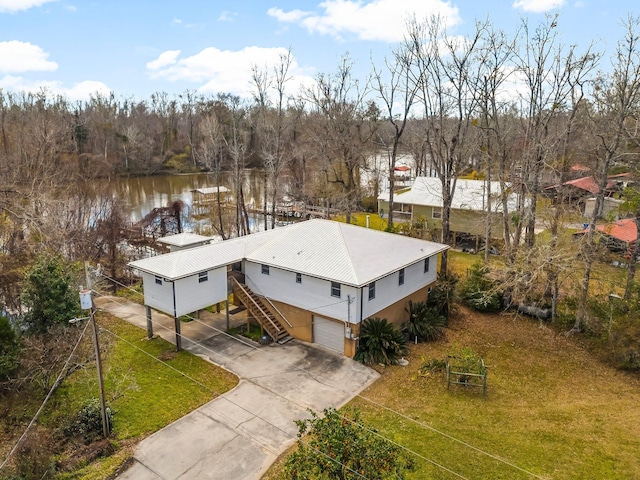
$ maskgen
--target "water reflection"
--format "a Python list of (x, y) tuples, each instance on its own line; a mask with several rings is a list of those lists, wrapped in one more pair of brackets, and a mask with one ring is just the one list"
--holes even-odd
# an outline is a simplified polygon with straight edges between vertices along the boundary
[[(131, 223), (138, 222), (155, 208), (164, 207), (177, 200), (181, 200), (186, 206), (183, 222), (186, 231), (193, 231), (199, 233), (209, 229), (209, 220), (194, 220), (191, 214), (193, 199), (192, 190), (202, 188), (216, 186), (216, 175), (209, 173), (200, 173), (181, 175), (164, 175), (144, 177), (122, 178), (117, 180), (117, 193), (123, 201)], [(260, 170), (247, 170), (244, 175), (243, 190), (247, 207), (259, 210), (263, 208), (264, 188), (264, 172)], [(230, 172), (223, 172), (219, 176), (221, 186), (225, 186), (235, 191)], [(265, 223), (259, 214), (252, 214), (250, 220), (250, 225), (253, 232)], [(283, 175), (279, 190), (286, 194), (288, 187), (287, 177)]]

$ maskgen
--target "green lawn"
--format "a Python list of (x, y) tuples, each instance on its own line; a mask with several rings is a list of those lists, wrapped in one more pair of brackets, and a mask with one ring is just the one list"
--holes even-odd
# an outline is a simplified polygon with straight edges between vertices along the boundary
[[(160, 338), (148, 340), (143, 330), (108, 314), (99, 314), (98, 323), (103, 329), (99, 337), (106, 347), (106, 352), (103, 356), (106, 400), (115, 412), (112, 438), (124, 451), (106, 459), (93, 463), (74, 473), (59, 478), (104, 478), (126, 459), (133, 445), (146, 436), (158, 430), (235, 386), (238, 380), (235, 376), (185, 351), (176, 353), (173, 345)], [(55, 412), (77, 411), (85, 399), (98, 396), (96, 368), (86, 368), (71, 376), (56, 393), (49, 407), (47, 416), (43, 419), (45, 424), (53, 424), (58, 416)]]
[[(350, 404), (361, 407), (365, 419), (383, 435), (411, 450), (410, 456), (416, 461), (416, 470), (408, 474), (410, 479), (450, 479), (461, 478), (429, 462), (435, 462), (468, 479), (526, 479), (530, 478), (567, 479), (621, 479), (640, 478), (640, 459), (637, 455), (640, 436), (637, 426), (640, 421), (640, 379), (601, 364), (572, 339), (527, 319), (515, 319), (509, 315), (481, 315), (462, 308), (443, 340), (429, 344), (411, 345), (408, 366), (379, 369), (383, 377)], [(478, 391), (462, 387), (447, 388), (443, 372), (420, 377), (418, 368), (422, 360), (443, 359), (451, 348), (469, 347), (482, 354), (489, 369), (487, 398)], [(270, 470), (266, 479), (283, 479), (280, 462)], [(446, 435), (471, 445), (466, 446)]]

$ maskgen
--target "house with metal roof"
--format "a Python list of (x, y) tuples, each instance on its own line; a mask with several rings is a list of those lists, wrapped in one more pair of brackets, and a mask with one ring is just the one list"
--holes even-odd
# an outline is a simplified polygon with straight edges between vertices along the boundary
[[(450, 228), (452, 232), (460, 235), (483, 236), (486, 231), (487, 216), (491, 222), (492, 237), (499, 238), (503, 237), (502, 194), (501, 182), (480, 180), (457, 179), (451, 206), (450, 221)], [(441, 221), (443, 204), (442, 185), (440, 179), (436, 177), (417, 177), (410, 188), (400, 190), (394, 193), (394, 219), (416, 222), (420, 220), (426, 223), (429, 230), (436, 231), (441, 231), (442, 227)], [(384, 217), (388, 216), (389, 206), (389, 191), (378, 196), (378, 204), (379, 214)], [(506, 191), (508, 211), (516, 211), (518, 199), (517, 194)]]
[(407, 321), (407, 301), (425, 301), (429, 287), (436, 279), (438, 254), (447, 249), (446, 245), (397, 235), (333, 221), (316, 219), (221, 242), (178, 251), (132, 262), (128, 264), (142, 275), (144, 287), (144, 299), (149, 320), (152, 308), (173, 316), (176, 320), (177, 341), (179, 336), (179, 317), (227, 300), (228, 291), (233, 290), (235, 302), (241, 302), (275, 341), (281, 341), (289, 337), (320, 344), (349, 356), (354, 356), (361, 322), (366, 318), (378, 316), (397, 324)]
[[(595, 226), (596, 231), (601, 235), (600, 243), (614, 252), (621, 253), (629, 258), (635, 248), (638, 232), (635, 218), (624, 218), (611, 223), (601, 224)], [(589, 226), (576, 233), (577, 235), (589, 233)]]

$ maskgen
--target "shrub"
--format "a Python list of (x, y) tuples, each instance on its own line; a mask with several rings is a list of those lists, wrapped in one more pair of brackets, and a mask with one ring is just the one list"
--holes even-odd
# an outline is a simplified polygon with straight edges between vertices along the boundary
[(445, 277), (439, 275), (437, 281), (432, 285), (427, 298), (427, 306), (430, 307), (436, 308), (438, 312), (448, 320), (449, 316), (454, 310), (454, 304), (456, 300), (456, 287), (460, 277), (450, 273)]
[(366, 364), (375, 364), (375, 363), (387, 365), (397, 363), (398, 360), (407, 353), (407, 348), (402, 333), (385, 319), (376, 317), (366, 319), (361, 326), (360, 339), (357, 352), (354, 359)]
[(24, 294), (24, 302), (28, 309), (25, 319), (27, 329), (33, 333), (43, 333), (52, 325), (57, 323), (67, 325), (68, 320), (80, 315), (81, 310), (78, 292), (74, 288), (77, 270), (75, 266), (65, 263), (61, 256), (45, 256), (40, 257), (27, 275), (27, 284)]
[(2, 477), (3, 478), (14, 478), (17, 480), (37, 480), (45, 478), (52, 478), (56, 472), (55, 464), (56, 446), (50, 434), (46, 431), (37, 427), (30, 430), (28, 434), (20, 443), (15, 453), (14, 476)]
[(472, 349), (468, 347), (466, 347), (452, 349), (448, 355), (454, 359), (455, 359), (456, 368), (462, 372), (481, 375), (486, 372), (486, 368), (480, 355)]
[(310, 410), (311, 419), (295, 421), (299, 429), (298, 438), (307, 435), (308, 441), (299, 440), (298, 449), (287, 458), (285, 466), (286, 478), (293, 480), (312, 479), (352, 479), (373, 478), (382, 480), (393, 479), (403, 479), (405, 471), (411, 468), (412, 464), (407, 457), (403, 455), (400, 447), (377, 435), (374, 429), (362, 423), (358, 409), (345, 409), (343, 414), (333, 409), (324, 409), (324, 417), (320, 417), (314, 412)]
[(487, 277), (489, 271), (487, 267), (479, 263), (475, 263), (471, 268), (467, 280), (463, 282), (461, 295), (464, 302), (471, 307), (482, 312), (495, 312), (501, 310), (501, 293), (494, 282)]
[(440, 338), (444, 333), (444, 329), (447, 325), (447, 320), (445, 316), (440, 314), (437, 308), (427, 306), (426, 302), (413, 302), (409, 300), (406, 310), (409, 314), (409, 320), (403, 324), (402, 331), (412, 339), (419, 341), (430, 341)]
[[(101, 436), (103, 432), (101, 408), (100, 400), (93, 398), (85, 403), (74, 417), (68, 423), (63, 430), (64, 434), (70, 438), (77, 438), (82, 439), (85, 443), (89, 443)], [(107, 406), (107, 420), (109, 425), (112, 425), (113, 413), (111, 409)]]
[(16, 334), (7, 317), (0, 315), (0, 381), (5, 379), (19, 366), (19, 359), (20, 349)]
[(437, 373), (444, 371), (446, 367), (446, 361), (442, 359), (433, 358), (433, 359), (426, 361), (423, 356), (422, 361), (418, 371), (421, 376), (429, 376), (430, 374)]

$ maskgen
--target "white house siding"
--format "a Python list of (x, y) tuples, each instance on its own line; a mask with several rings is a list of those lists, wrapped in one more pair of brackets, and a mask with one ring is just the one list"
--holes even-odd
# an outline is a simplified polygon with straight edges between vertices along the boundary
[(200, 283), (198, 274), (180, 279), (176, 281), (176, 301), (177, 315), (179, 316), (187, 314), (225, 300), (227, 297), (227, 271), (226, 266), (208, 271), (208, 280)]
[(424, 273), (424, 259), (405, 268), (404, 281), (404, 285), (399, 285), (399, 275), (398, 271), (392, 273), (376, 281), (375, 298), (368, 301), (368, 287), (363, 287), (362, 292), (363, 296), (362, 303), (363, 314), (362, 318), (365, 319), (373, 315), (383, 309), (408, 296), (414, 292), (436, 281), (437, 267), (437, 256), (432, 256), (429, 262), (429, 271)]
[(341, 284), (341, 298), (331, 296), (331, 282), (314, 277), (302, 275), (302, 283), (296, 283), (296, 273), (271, 266), (268, 275), (261, 273), (261, 265), (253, 262), (246, 261), (244, 267), (247, 285), (257, 294), (313, 312), (326, 317), (347, 321), (348, 312), (347, 299), (349, 294), (353, 300), (351, 306), (351, 323), (359, 321), (359, 303), (356, 299), (359, 289)]
[(146, 305), (155, 309), (173, 316), (174, 312), (173, 295), (173, 283), (165, 280), (161, 280), (162, 284), (159, 285), (155, 283), (156, 276), (146, 273), (142, 273), (144, 289), (144, 300)]

